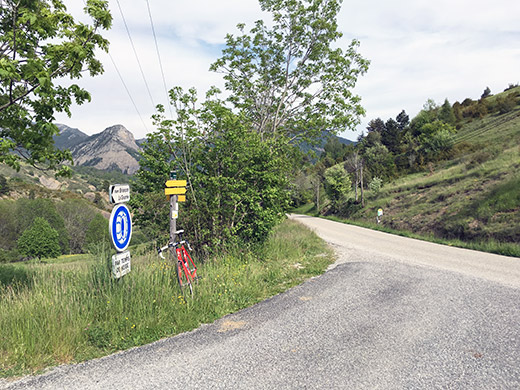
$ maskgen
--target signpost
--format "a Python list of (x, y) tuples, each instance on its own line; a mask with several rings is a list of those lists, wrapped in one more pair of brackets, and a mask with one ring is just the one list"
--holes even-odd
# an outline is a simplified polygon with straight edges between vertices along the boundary
[(131, 268), (131, 260), (129, 251), (124, 251), (126, 252), (119, 253), (113, 256), (112, 257), (112, 273), (113, 277), (117, 279), (125, 275), (130, 272)]
[(110, 203), (115, 204), (127, 202), (130, 200), (130, 187), (131, 186), (127, 185), (115, 184), (117, 185), (110, 185), (109, 189), (109, 193)]
[(109, 231), (112, 242), (115, 248), (119, 253), (112, 256), (112, 274), (114, 278), (119, 278), (130, 272), (131, 268), (131, 260), (130, 253), (127, 249), (131, 240), (132, 232), (132, 224), (130, 211), (124, 202), (130, 201), (130, 189), (129, 185), (116, 184), (109, 187), (109, 194), (110, 202), (115, 204), (110, 216), (109, 223)]
[(130, 213), (128, 207), (124, 204), (117, 204), (113, 209), (110, 217), (109, 224), (109, 230), (112, 241), (117, 251), (120, 252), (125, 251), (129, 245), (132, 231), (131, 226), (131, 218)]
[(383, 215), (383, 209), (381, 208), (379, 208), (377, 212), (377, 223), (379, 224), (381, 220), (381, 218)]
[(177, 180), (175, 171), (170, 173), (170, 180), (167, 180), (165, 184), (166, 186), (165, 190), (165, 194), (170, 203), (170, 241), (175, 243), (176, 222), (177, 217), (178, 219), (178, 202), (185, 202), (186, 198), (186, 192), (187, 180)]

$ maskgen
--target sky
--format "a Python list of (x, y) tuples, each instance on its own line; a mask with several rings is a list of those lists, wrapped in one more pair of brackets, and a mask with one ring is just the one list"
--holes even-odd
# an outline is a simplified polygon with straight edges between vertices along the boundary
[[(497, 94), (512, 84), (520, 84), (520, 0), (506, 0), (344, 0), (338, 19), (338, 28), (344, 35), (338, 45), (346, 49), (353, 38), (360, 41), (359, 53), (371, 62), (368, 72), (360, 77), (353, 92), (360, 97), (367, 114), (355, 129), (347, 129), (339, 135), (354, 141), (365, 130), (369, 120), (394, 118), (404, 109), (412, 119), (430, 98), (441, 105), (446, 98), (452, 103), (469, 98), (478, 99), (486, 87)], [(103, 34), (110, 42), (110, 56), (100, 50), (98, 56), (105, 68), (104, 74), (92, 78), (87, 75), (76, 82), (91, 93), (92, 102), (72, 107), (72, 118), (58, 113), (55, 121), (79, 129), (90, 136), (116, 124), (123, 124), (138, 139), (155, 130), (151, 118), (157, 104), (168, 104), (157, 52), (160, 56), (167, 90), (175, 86), (196, 87), (201, 98), (212, 84), (224, 90), (223, 75), (209, 71), (209, 67), (221, 54), (227, 33), (237, 34), (236, 24), (244, 22), (248, 28), (258, 19), (269, 20), (269, 15), (261, 11), (258, 0), (132, 0), (108, 0), (114, 20), (112, 29)], [(64, 0), (69, 12), (83, 22), (89, 21), (82, 13), (83, 2), (76, 0)], [(156, 51), (148, 9), (151, 13), (159, 51)]]

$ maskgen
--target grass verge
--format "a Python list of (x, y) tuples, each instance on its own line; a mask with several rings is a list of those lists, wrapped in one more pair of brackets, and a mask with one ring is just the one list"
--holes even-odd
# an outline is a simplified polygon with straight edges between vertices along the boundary
[(105, 261), (98, 258), (85, 268), (84, 261), (68, 262), (65, 269), (62, 264), (30, 264), (0, 265), (0, 377), (10, 377), (39, 372), (47, 367), (99, 357), (193, 329), (204, 323), (210, 323), (223, 316), (254, 304), (300, 283), (307, 278), (322, 273), (333, 260), (333, 253), (314, 233), (296, 222), (287, 220), (276, 228), (265, 244), (255, 249), (237, 249), (208, 260), (198, 268), (202, 278), (195, 288), (194, 298), (184, 298), (177, 286), (175, 272), (171, 263), (162, 261), (153, 253), (132, 257), (132, 273), (117, 281), (110, 278)]
[(469, 242), (458, 240), (441, 238), (431, 235), (418, 234), (404, 230), (398, 230), (374, 223), (350, 220), (334, 216), (321, 216), (320, 217), (334, 221), (367, 228), (401, 236), (411, 238), (432, 242), (445, 245), (491, 253), (514, 257), (520, 257), (520, 245), (512, 243), (504, 243), (493, 240), (478, 242)]

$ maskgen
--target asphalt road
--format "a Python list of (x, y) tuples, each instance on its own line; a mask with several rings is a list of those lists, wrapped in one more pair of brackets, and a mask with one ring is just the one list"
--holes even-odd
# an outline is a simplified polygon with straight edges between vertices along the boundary
[(77, 365), (59, 367), (42, 376), (28, 377), (0, 388), (25, 389), (520, 389), (520, 260), (435, 245), (308, 217), (291, 216), (310, 226), (337, 249), (340, 259), (328, 272), (282, 294), (191, 332), (118, 354)]

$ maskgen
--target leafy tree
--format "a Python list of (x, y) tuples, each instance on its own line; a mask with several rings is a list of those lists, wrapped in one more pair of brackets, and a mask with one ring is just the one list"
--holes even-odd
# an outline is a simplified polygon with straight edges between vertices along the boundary
[(14, 249), (16, 246), (16, 241), (18, 236), (16, 226), (17, 228), (17, 222), (15, 202), (11, 200), (0, 200), (0, 248), (8, 250)]
[(423, 133), (420, 139), (421, 145), (421, 149), (425, 156), (425, 161), (434, 161), (447, 156), (447, 154), (452, 148), (454, 144), (454, 137), (455, 129), (451, 126), (439, 120), (423, 126)]
[(104, 245), (107, 249), (111, 244), (111, 240), (109, 232), (109, 223), (107, 219), (103, 217), (100, 213), (96, 213), (93, 217), (89, 223), (87, 228), (85, 232), (85, 249), (92, 248), (92, 246), (102, 246)]
[[(245, 26), (239, 24), (240, 36), (228, 35), (222, 57), (211, 66), (212, 71), (223, 72), (229, 97), (226, 101), (219, 100), (217, 89), (210, 89), (203, 104), (197, 104), (197, 92), (192, 89), (186, 92), (177, 87), (169, 91), (176, 117), (169, 119), (164, 118), (164, 108), (160, 106), (154, 120), (158, 130), (148, 136), (134, 188), (140, 193), (131, 200), (136, 222), (148, 232), (168, 222), (167, 204), (162, 194), (164, 182), (175, 168), (188, 182), (187, 202), (181, 206), (182, 225), (192, 232), (199, 243), (217, 243), (237, 237), (243, 241), (262, 241), (272, 227), (282, 218), (289, 205), (288, 179), (296, 153), (292, 145), (303, 142), (317, 144), (325, 132), (334, 133), (357, 124), (363, 111), (359, 98), (351, 93), (358, 77), (367, 70), (368, 62), (355, 51), (360, 42), (352, 41), (346, 51), (333, 47), (341, 36), (337, 29), (336, 17), (342, 0), (260, 0), (261, 9), (272, 13), (273, 23), (271, 27), (258, 20), (248, 34), (244, 32)], [(148, 208), (161, 198), (164, 206), (153, 211)], [(158, 215), (165, 215), (164, 222), (156, 222)]]
[(447, 98), (445, 100), (439, 111), (438, 118), (440, 120), (448, 124), (453, 125), (456, 123), (456, 119), (453, 108), (452, 107)]
[(37, 216), (29, 228), (24, 231), (18, 240), (18, 248), (21, 254), (26, 256), (33, 257), (40, 259), (44, 257), (56, 257), (60, 255), (60, 245), (58, 237), (58, 232), (50, 226), (50, 224), (43, 218)]
[(9, 186), (7, 180), (4, 176), (0, 174), (0, 195), (7, 194), (9, 193)]
[(343, 164), (338, 164), (325, 170), (325, 191), (331, 201), (333, 212), (336, 212), (340, 210), (341, 206), (346, 200), (352, 184), (349, 176), (345, 170)]
[(426, 103), (423, 105), (423, 109), (413, 118), (410, 124), (411, 131), (413, 136), (418, 137), (422, 132), (423, 126), (429, 123), (431, 123), (437, 120), (438, 114), (438, 107), (436, 103), (432, 99), (428, 99)]
[(84, 253), (86, 249), (86, 232), (90, 223), (96, 214), (91, 206), (88, 205), (84, 200), (76, 199), (67, 199), (57, 204), (57, 210), (59, 214), (63, 219), (65, 228), (70, 238), (69, 243), (71, 253)]
[[(187, 202), (181, 206), (182, 224), (200, 244), (220, 243), (238, 237), (245, 241), (257, 241), (265, 239), (271, 228), (282, 218), (289, 204), (288, 177), (294, 148), (280, 139), (262, 139), (260, 134), (252, 130), (246, 118), (236, 114), (215, 97), (215, 91), (211, 91), (207, 100), (198, 106), (195, 90), (184, 93), (179, 87), (170, 91), (177, 115), (175, 120), (166, 120), (160, 113), (154, 117), (159, 130), (149, 135), (140, 162), (141, 166), (136, 175), (137, 179), (134, 187), (139, 193), (132, 202), (136, 222), (148, 234), (153, 233), (156, 237), (168, 227), (168, 204), (164, 196), (164, 184), (172, 168), (177, 168), (180, 177), (188, 179)], [(155, 201), (159, 207), (149, 208)]]
[(272, 13), (273, 26), (269, 27), (262, 21), (257, 21), (248, 34), (244, 32), (245, 24), (237, 25), (241, 32), (239, 36), (227, 35), (222, 57), (211, 66), (211, 70), (223, 73), (227, 89), (231, 94), (229, 101), (242, 111), (262, 138), (283, 136), (292, 141), (302, 140), (310, 143), (317, 141), (323, 131), (335, 133), (348, 127), (352, 128), (359, 123), (359, 116), (365, 112), (360, 104), (360, 98), (352, 93), (358, 77), (368, 70), (369, 62), (356, 52), (359, 42), (354, 39), (345, 51), (332, 46), (343, 36), (337, 29), (336, 19), (342, 0), (260, 0), (261, 9)]
[(482, 95), (481, 94), (481, 99), (483, 99), (489, 96), (491, 96), (491, 91), (489, 87), (486, 87)]
[[(89, 93), (75, 84), (64, 86), (63, 79), (67, 77), (71, 79), (79, 78), (86, 69), (92, 76), (103, 72), (102, 64), (95, 58), (95, 48), (108, 49), (108, 42), (98, 33), (98, 29), (108, 29), (111, 25), (111, 16), (108, 10), (108, 2), (104, 0), (86, 0), (85, 12), (92, 18), (93, 25), (75, 22), (71, 15), (67, 14), (65, 4), (60, 0), (38, 0), (24, 1), (6, 0), (1, 3), (0, 9), (0, 161), (19, 170), (21, 158), (38, 167), (56, 169), (61, 162), (72, 159), (69, 151), (55, 150), (52, 136), (59, 133), (53, 122), (55, 112), (64, 112), (71, 116), (70, 107), (72, 103), (81, 104), (91, 99)], [(58, 173), (65, 174), (70, 173), (70, 168), (63, 165)], [(60, 80), (59, 85), (54, 82)]]
[(64, 254), (69, 252), (69, 236), (62, 217), (58, 213), (54, 202), (48, 199), (36, 198), (38, 199), (24, 199), (22, 198), (17, 200), (16, 204), (17, 228), (18, 235), (20, 234), (32, 225), (36, 217), (40, 217), (44, 219), (58, 232), (61, 251)]

